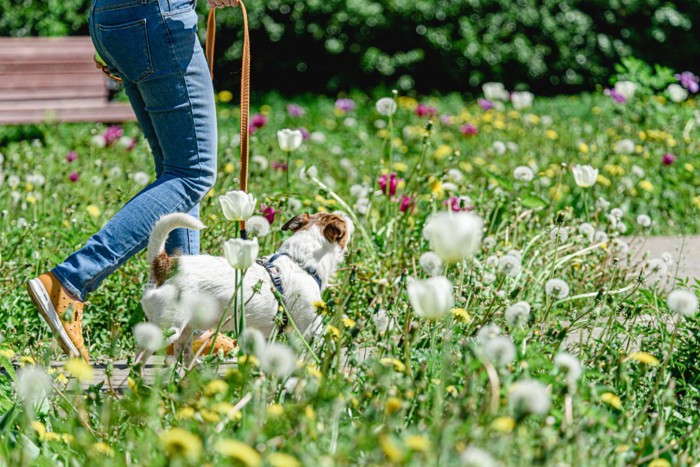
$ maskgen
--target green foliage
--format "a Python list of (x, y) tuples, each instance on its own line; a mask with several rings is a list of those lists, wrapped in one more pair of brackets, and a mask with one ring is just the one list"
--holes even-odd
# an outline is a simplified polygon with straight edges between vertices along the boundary
[[(502, 81), (511, 87), (522, 82), (540, 95), (580, 90), (607, 83), (613, 65), (622, 58), (631, 56), (683, 70), (700, 61), (699, 28), (700, 4), (694, 0), (442, 0), (425, 1), (405, 0), (374, 1), (370, 0), (250, 0), (247, 4), (250, 17), (254, 89), (290, 92), (336, 90), (383, 85), (406, 91), (413, 89), (470, 90), (487, 81)], [(24, 36), (38, 35), (86, 34), (87, 0), (56, 1), (0, 0), (0, 35)], [(220, 9), (217, 70), (221, 87), (233, 87), (238, 79), (242, 32), (240, 11)], [(205, 0), (198, 4), (203, 31), (207, 8)]]

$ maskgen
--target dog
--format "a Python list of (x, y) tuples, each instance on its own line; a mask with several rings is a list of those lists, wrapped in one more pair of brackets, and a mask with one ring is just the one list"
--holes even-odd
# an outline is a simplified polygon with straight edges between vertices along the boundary
[[(319, 213), (311, 215), (306, 213), (295, 216), (282, 226), (282, 231), (290, 231), (294, 234), (285, 240), (273, 256), (260, 259), (244, 272), (243, 287), (246, 327), (258, 329), (267, 338), (278, 329), (282, 333), (287, 323), (276, 320), (280, 306), (284, 304), (295, 324), (303, 335), (310, 336), (320, 328), (322, 318), (317, 312), (314, 302), (321, 300), (321, 294), (345, 256), (354, 228), (351, 218), (341, 213)], [(223, 315), (236, 288), (234, 270), (224, 257), (205, 255), (168, 256), (165, 250), (165, 242), (171, 232), (178, 228), (200, 230), (205, 227), (198, 219), (186, 214), (176, 213), (164, 216), (155, 225), (150, 236), (147, 249), (147, 259), (150, 266), (150, 279), (141, 300), (145, 316), (164, 331), (166, 345), (174, 344), (175, 355), (185, 354), (185, 362), (192, 359), (191, 346), (187, 345), (192, 334), (197, 328), (193, 325), (191, 311), (181, 306), (183, 297), (199, 294), (210, 297), (217, 318), (214, 325), (223, 319), (222, 331), (233, 330), (234, 319)], [(281, 304), (276, 295), (275, 290), (281, 294)]]

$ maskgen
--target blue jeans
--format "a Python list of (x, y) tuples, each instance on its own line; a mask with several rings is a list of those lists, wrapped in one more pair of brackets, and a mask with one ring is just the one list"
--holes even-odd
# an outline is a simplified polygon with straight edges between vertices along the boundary
[[(82, 301), (110, 274), (146, 246), (153, 226), (161, 216), (175, 212), (187, 212), (198, 217), (198, 203), (214, 185), (216, 173), (217, 128), (213, 88), (204, 54), (197, 35), (197, 15), (194, 9), (196, 0), (92, 0), (89, 21), (90, 34), (97, 50), (112, 72), (123, 79), (123, 85), (143, 132), (149, 143), (155, 162), (156, 180), (136, 195), (81, 248), (53, 270), (58, 280)], [(166, 245), (168, 253), (199, 254), (199, 232), (179, 229), (171, 234)]]

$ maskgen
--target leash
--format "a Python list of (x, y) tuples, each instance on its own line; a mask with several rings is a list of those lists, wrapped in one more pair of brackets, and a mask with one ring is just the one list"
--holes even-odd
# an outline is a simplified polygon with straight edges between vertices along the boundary
[[(243, 14), (244, 41), (242, 55), (240, 97), (240, 190), (248, 193), (249, 138), (250, 96), (250, 52), (249, 31), (247, 11), (243, 1), (239, 0), (239, 6)], [(216, 8), (211, 8), (208, 15), (206, 36), (205, 55), (209, 65), (210, 74), (212, 81), (214, 78), (214, 54), (216, 34)], [(246, 225), (245, 221), (241, 221), (240, 228), (241, 238), (247, 239)]]

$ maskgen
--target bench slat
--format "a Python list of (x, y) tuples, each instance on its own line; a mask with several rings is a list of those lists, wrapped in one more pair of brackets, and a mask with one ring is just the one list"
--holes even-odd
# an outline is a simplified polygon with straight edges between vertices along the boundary
[(41, 62), (12, 62), (0, 63), (0, 76), (21, 74), (24, 73), (55, 73), (78, 72), (87, 74), (94, 72), (100, 73), (93, 60), (87, 61), (81, 61), (67, 60), (65, 61)]
[(54, 88), (38, 88), (16, 89), (0, 89), (0, 101), (40, 100), (41, 99), (56, 99), (82, 97), (102, 97), (106, 99), (108, 91), (102, 82), (100, 84), (81, 86), (69, 86)]
[(94, 108), (106, 105), (103, 96), (95, 96), (91, 97), (78, 97), (66, 99), (52, 99), (30, 100), (4, 101), (0, 101), (0, 111), (17, 111), (21, 112), (25, 110), (69, 109), (88, 108)]
[(35, 73), (29, 74), (25, 73), (9, 74), (0, 74), (0, 89), (17, 89), (41, 87), (57, 87), (87, 85), (101, 85), (105, 86), (105, 75), (95, 68), (94, 73), (63, 73), (59, 74), (43, 73)]
[(71, 122), (93, 121), (98, 122), (112, 123), (135, 120), (135, 116), (131, 107), (127, 104), (116, 103), (114, 104), (108, 104), (93, 108), (71, 109), (65, 109), (53, 111), (37, 110), (9, 111), (0, 111), (0, 124), (22, 124), (46, 121)]

